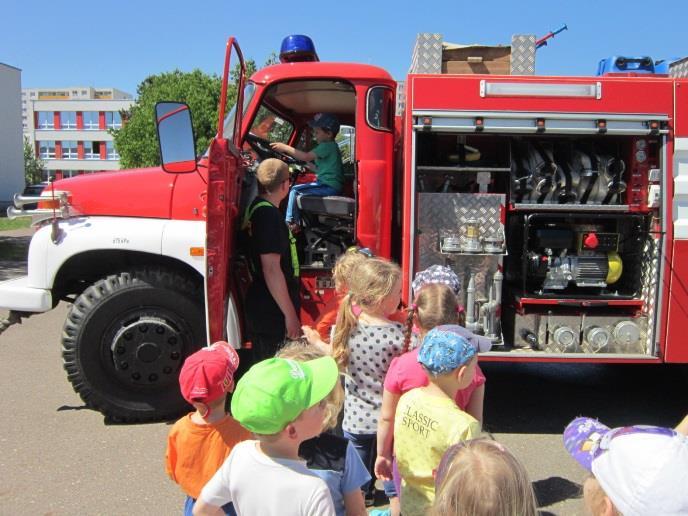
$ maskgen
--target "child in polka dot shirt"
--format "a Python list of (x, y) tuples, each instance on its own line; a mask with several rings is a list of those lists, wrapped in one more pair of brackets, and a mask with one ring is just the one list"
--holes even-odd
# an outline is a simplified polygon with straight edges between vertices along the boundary
[[(401, 287), (401, 272), (398, 265), (378, 258), (370, 258), (360, 263), (351, 275), (349, 282), (349, 293), (344, 297), (339, 310), (332, 343), (333, 356), (342, 370), (348, 373), (345, 383), (345, 398), (343, 428), (345, 435), (352, 443), (371, 473), (375, 459), (376, 434), (381, 404), (384, 379), (392, 359), (401, 353), (404, 341), (404, 329), (402, 324), (389, 320), (388, 315), (394, 313), (400, 303)], [(384, 488), (389, 497), (395, 495), (393, 482), (387, 482)], [(357, 316), (352, 308), (355, 303)]]

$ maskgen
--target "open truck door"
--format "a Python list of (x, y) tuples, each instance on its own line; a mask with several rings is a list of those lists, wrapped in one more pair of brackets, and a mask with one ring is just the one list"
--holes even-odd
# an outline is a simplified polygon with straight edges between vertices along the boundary
[[(236, 40), (232, 37), (227, 41), (218, 114), (218, 128), (216, 136), (211, 141), (207, 154), (206, 230), (205, 263), (206, 322), (208, 343), (225, 339), (227, 304), (230, 300), (230, 286), (229, 263), (235, 251), (235, 231), (238, 221), (242, 176), (240, 148), (245, 79), (245, 66), (242, 53)], [(188, 173), (197, 171), (193, 131), (190, 111), (186, 104), (174, 102), (162, 102), (155, 105), (162, 167), (168, 173)], [(226, 104), (232, 49), (236, 52), (239, 62), (240, 71), (237, 84), (236, 108), (225, 121)], [(238, 328), (238, 321), (233, 321), (231, 325)], [(239, 346), (241, 342), (231, 342), (235, 346)]]
[[(241, 50), (236, 40), (232, 37), (227, 42), (218, 115), (218, 134), (211, 142), (208, 152), (208, 179), (206, 243), (206, 305), (209, 343), (224, 339), (227, 326), (226, 316), (230, 293), (229, 263), (236, 250), (235, 234), (236, 226), (239, 222), (239, 211), (242, 177), (240, 147), (243, 112), (245, 78), (245, 65)], [(237, 82), (237, 95), (231, 139), (225, 138), (224, 130), (226, 101), (232, 48), (236, 53), (241, 68)], [(233, 346), (239, 347), (241, 342), (231, 342)]]

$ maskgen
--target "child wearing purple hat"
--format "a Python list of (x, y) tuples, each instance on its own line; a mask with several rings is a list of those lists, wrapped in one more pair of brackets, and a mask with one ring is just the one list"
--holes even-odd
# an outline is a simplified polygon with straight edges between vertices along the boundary
[(675, 429), (651, 426), (630, 426), (611, 429), (595, 419), (580, 417), (573, 420), (564, 431), (564, 445), (573, 458), (593, 475), (584, 482), (584, 501), (587, 509), (593, 516), (622, 514), (626, 516), (675, 516), (688, 514), (688, 438), (685, 434), (687, 418)]

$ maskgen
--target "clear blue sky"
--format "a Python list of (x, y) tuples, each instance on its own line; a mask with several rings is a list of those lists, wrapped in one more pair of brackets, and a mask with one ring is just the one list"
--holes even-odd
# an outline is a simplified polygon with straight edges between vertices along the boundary
[(656, 58), (688, 55), (688, 0), (653, 2), (633, 0), (551, 0), (495, 1), (430, 0), (402, 1), (370, 0), (277, 2), (272, 0), (202, 0), (192, 1), (124, 0), (117, 2), (62, 2), (6, 0), (1, 4), (0, 61), (22, 69), (22, 87), (66, 87), (76, 85), (114, 87), (135, 94), (137, 85), (149, 75), (179, 68), (187, 72), (197, 67), (208, 73), (221, 73), (225, 38), (235, 34), (246, 56), (262, 65), (271, 52), (278, 50), (283, 35), (303, 33), (313, 37), (321, 60), (362, 62), (379, 65), (401, 80), (408, 68), (416, 32), (439, 32), (452, 43), (509, 44), (513, 33), (542, 35), (566, 22), (570, 29), (556, 37), (549, 46), (537, 51), (537, 74), (574, 75), (594, 74), (598, 59), (612, 55), (649, 55)]

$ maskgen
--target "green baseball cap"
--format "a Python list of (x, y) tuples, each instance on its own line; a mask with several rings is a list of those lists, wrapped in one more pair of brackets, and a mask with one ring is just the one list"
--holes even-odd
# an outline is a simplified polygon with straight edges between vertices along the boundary
[(339, 378), (338, 366), (332, 357), (326, 356), (311, 361), (299, 362), (289, 359), (273, 358), (262, 361), (251, 367), (238, 382), (230, 404), (233, 417), (243, 426), (254, 433), (268, 435), (280, 432), (289, 423), (295, 420), (304, 411), (320, 402), (331, 392)]

